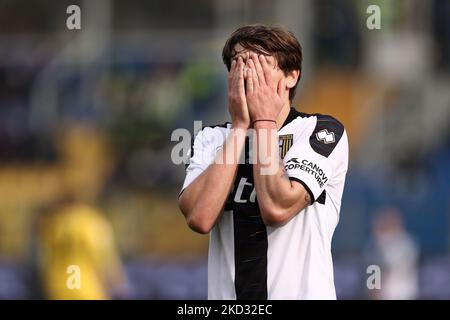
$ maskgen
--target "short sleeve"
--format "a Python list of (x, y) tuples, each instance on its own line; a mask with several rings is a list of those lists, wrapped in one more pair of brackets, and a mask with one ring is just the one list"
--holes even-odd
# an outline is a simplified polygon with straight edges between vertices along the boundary
[(332, 178), (335, 171), (341, 166), (346, 155), (341, 151), (340, 145), (347, 143), (344, 127), (341, 123), (332, 117), (328, 116), (318, 115), (316, 124), (312, 131), (308, 130), (312, 134), (306, 134), (298, 138), (289, 150), (284, 158), (284, 166), (289, 179), (296, 181), (302, 184), (310, 195), (312, 202), (318, 199)]
[(186, 176), (181, 190), (179, 195), (204, 171), (208, 168), (210, 164), (214, 162), (217, 152), (222, 146), (225, 140), (225, 133), (217, 128), (211, 127), (206, 127), (200, 130), (193, 141), (189, 156), (189, 160), (186, 166)]

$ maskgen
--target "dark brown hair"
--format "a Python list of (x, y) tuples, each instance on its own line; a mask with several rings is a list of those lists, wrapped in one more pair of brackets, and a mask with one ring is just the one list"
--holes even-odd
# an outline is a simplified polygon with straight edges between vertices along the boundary
[(292, 32), (282, 27), (258, 25), (249, 25), (240, 28), (233, 32), (226, 42), (222, 52), (222, 58), (229, 72), (231, 65), (232, 58), (238, 53), (233, 49), (238, 43), (247, 50), (251, 50), (260, 54), (270, 55), (274, 56), (280, 69), (287, 73), (294, 70), (299, 70), (300, 74), (297, 82), (294, 87), (290, 89), (289, 96), (290, 102), (294, 98), (297, 86), (302, 70), (302, 62), (303, 58), (302, 49), (300, 44)]

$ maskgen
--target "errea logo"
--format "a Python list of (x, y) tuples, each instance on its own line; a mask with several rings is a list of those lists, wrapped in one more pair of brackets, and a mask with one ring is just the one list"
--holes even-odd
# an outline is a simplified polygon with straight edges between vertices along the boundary
[(298, 158), (292, 158), (287, 161), (286, 161), (284, 169), (287, 170), (299, 169), (301, 166), (302, 165)]
[(299, 158), (292, 158), (286, 162), (286, 165), (290, 163), (295, 164), (300, 164), (300, 163), (298, 159)]
[(318, 141), (320, 141), (326, 144), (334, 143), (335, 141), (335, 136), (334, 132), (328, 132), (327, 128), (322, 130), (316, 133), (316, 137)]

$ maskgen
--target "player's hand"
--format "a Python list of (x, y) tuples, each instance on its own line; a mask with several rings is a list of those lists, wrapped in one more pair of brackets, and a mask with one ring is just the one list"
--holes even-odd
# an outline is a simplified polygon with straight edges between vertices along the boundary
[(263, 119), (268, 120), (275, 120), (283, 107), (286, 100), (287, 90), (285, 90), (285, 81), (284, 76), (277, 84), (273, 79), (271, 71), (273, 67), (269, 66), (267, 59), (264, 55), (258, 55), (252, 53), (246, 64), (247, 69), (246, 80), (246, 94), (249, 112), (252, 121)]
[(250, 125), (250, 119), (245, 91), (244, 68), (245, 65), (242, 58), (238, 57), (239, 58), (233, 60), (231, 66), (230, 71), (228, 77), (228, 90), (229, 110), (234, 128), (243, 128), (247, 129)]

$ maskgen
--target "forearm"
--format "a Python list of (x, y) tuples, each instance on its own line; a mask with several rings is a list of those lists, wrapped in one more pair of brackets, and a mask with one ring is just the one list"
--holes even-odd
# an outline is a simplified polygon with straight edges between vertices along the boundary
[(254, 182), (262, 217), (264, 221), (270, 223), (274, 215), (283, 219), (292, 213), (290, 209), (297, 201), (296, 196), (297, 192), (291, 182), (285, 174), (283, 168), (283, 164), (279, 156), (278, 136), (275, 123), (269, 122), (256, 122), (254, 126), (256, 133), (257, 162), (253, 165)]
[(245, 141), (246, 129), (240, 128), (233, 128), (222, 148), (218, 152), (214, 162), (196, 179), (186, 189), (180, 197), (180, 208), (186, 218), (188, 225), (194, 230), (200, 233), (208, 233), (216, 222), (223, 208), (233, 184), (239, 160), (245, 145)]
[(217, 154), (215, 161), (198, 177), (191, 184), (180, 197), (180, 208), (184, 215), (190, 227), (195, 231), (202, 233), (208, 233), (215, 224), (223, 208), (229, 194), (234, 181), (240, 157), (245, 147), (245, 138), (250, 122), (245, 93), (244, 74), (244, 64), (241, 56), (236, 59), (233, 59), (228, 77), (228, 88), (229, 110), (232, 119), (233, 127), (223, 147)]

